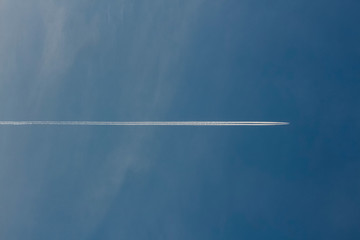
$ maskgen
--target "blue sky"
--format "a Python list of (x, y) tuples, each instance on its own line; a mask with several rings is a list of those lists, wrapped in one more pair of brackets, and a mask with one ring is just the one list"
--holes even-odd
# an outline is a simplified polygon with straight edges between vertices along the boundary
[(272, 127), (120, 127), (62, 126), (0, 126), (0, 239), (297, 239), (358, 239), (360, 216), (360, 156), (359, 67), (360, 57), (359, 2), (333, 0), (261, 1), (239, 0), (217, 1), (195, 0), (133, 0), (78, 1), (2, 0), (0, 4), (0, 121), (46, 120), (133, 121), (289, 121), (292, 125)]

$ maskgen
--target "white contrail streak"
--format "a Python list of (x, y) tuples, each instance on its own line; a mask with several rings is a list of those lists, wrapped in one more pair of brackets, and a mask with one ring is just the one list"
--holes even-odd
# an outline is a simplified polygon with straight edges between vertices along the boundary
[(105, 121), (0, 121), (0, 125), (12, 126), (27, 125), (52, 125), (63, 126), (67, 125), (72, 126), (125, 126), (265, 126), (288, 125), (290, 122), (274, 122), (252, 121), (141, 121), (121, 122), (117, 121), (113, 122)]

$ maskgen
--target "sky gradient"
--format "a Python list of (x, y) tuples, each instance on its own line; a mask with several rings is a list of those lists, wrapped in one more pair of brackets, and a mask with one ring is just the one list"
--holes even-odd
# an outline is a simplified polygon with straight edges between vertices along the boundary
[(360, 30), (359, 1), (321, 0), (272, 1), (234, 0), (220, 1), (198, 0), (74, 0), (0, 0), (0, 121), (208, 121), (258, 121), (291, 122), (288, 126), (212, 127), (67, 126), (0, 126), (0, 238), (9, 240), (26, 239), (207, 239), (360, 239), (360, 234), (360, 112), (357, 108), (360, 104)]

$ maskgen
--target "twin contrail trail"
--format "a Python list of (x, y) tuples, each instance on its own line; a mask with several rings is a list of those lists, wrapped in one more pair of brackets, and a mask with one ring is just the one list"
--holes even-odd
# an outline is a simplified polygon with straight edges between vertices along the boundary
[(0, 121), (0, 125), (12, 126), (27, 125), (40, 125), (75, 126), (267, 126), (288, 125), (290, 122), (275, 122), (253, 121), (133, 121), (129, 122), (117, 121)]

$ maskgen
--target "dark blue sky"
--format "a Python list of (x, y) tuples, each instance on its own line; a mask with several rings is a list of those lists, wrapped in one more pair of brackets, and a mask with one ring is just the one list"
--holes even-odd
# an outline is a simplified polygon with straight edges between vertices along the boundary
[(1, 126), (0, 131), (0, 239), (293, 239), (360, 239), (360, 233), (360, 136), (360, 81), (360, 30), (358, 26), (360, 2), (332, 0), (263, 1), (237, 0), (217, 1), (195, 0), (135, 0), (76, 1), (2, 0), (0, 6), (0, 120), (21, 120), (172, 121), (210, 120), (233, 121), (289, 121), (292, 125), (271, 127), (167, 127)]

